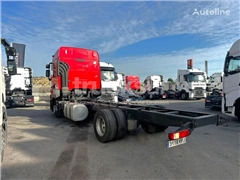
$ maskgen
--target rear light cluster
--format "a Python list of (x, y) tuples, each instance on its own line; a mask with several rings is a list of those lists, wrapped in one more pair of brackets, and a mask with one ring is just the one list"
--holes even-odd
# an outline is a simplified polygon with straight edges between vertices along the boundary
[(191, 133), (191, 131), (187, 129), (187, 130), (178, 131), (178, 132), (169, 133), (168, 136), (169, 139), (172, 140), (178, 139), (189, 136)]
[(34, 98), (29, 98), (31, 99), (27, 99), (28, 102), (34, 102)]

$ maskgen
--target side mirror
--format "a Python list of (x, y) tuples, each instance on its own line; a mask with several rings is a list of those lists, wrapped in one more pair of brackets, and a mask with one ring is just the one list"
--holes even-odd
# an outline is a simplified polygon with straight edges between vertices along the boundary
[(7, 63), (8, 74), (11, 75), (16, 75), (17, 73), (17, 68), (16, 61), (14, 60), (8, 60)]
[(16, 56), (16, 49), (13, 47), (8, 47), (6, 48), (5, 49), (7, 57), (8, 56)]
[(50, 68), (50, 64), (46, 64), (46, 69), (49, 69)]
[(50, 77), (50, 70), (48, 68), (46, 71), (46, 77)]

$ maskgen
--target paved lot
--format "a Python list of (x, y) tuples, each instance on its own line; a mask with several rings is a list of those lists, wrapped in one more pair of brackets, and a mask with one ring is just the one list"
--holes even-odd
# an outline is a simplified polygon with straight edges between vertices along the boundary
[[(76, 123), (64, 118), (57, 119), (51, 113), (47, 104), (39, 102), (32, 108), (17, 108), (8, 110), (9, 120), (8, 146), (5, 151), (4, 161), (2, 164), (2, 179), (225, 179), (240, 179), (239, 170), (240, 169), (239, 140), (240, 124), (237, 119), (226, 117), (232, 120), (227, 127), (211, 125), (195, 129), (190, 137), (187, 138), (187, 143), (183, 145), (168, 149), (164, 147), (167, 139), (167, 133), (177, 128), (169, 127), (165, 132), (154, 134), (147, 134), (140, 127), (136, 133), (128, 134), (124, 139), (103, 144), (98, 142), (95, 137), (91, 118), (84, 122)], [(215, 111), (208, 109), (204, 109), (204, 100), (198, 101), (192, 100), (188, 101), (172, 100), (158, 101), (163, 103), (168, 108), (182, 109), (192, 111), (200, 111), (221, 114), (220, 111)]]

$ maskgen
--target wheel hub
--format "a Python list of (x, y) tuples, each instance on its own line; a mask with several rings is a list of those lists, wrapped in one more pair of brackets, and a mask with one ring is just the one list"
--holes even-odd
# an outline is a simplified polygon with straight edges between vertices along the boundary
[(99, 136), (103, 136), (105, 133), (106, 129), (106, 125), (103, 117), (101, 116), (99, 116), (96, 121), (96, 129)]

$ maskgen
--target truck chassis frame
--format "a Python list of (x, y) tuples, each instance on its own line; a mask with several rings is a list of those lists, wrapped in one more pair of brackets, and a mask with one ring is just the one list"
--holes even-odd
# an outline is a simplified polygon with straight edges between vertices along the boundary
[[(86, 101), (77, 102), (83, 104), (88, 108), (89, 112), (95, 112), (94, 119), (94, 127), (95, 135), (98, 140), (103, 143), (124, 138), (124, 137), (128, 131), (133, 131), (137, 129), (141, 125), (144, 131), (148, 133), (155, 133), (163, 131), (170, 126), (179, 127), (174, 133), (180, 133), (183, 131), (188, 131), (186, 136), (189, 136), (195, 128), (204, 126), (212, 124), (219, 125), (225, 123), (218, 115), (214, 114), (210, 114), (199, 112), (185, 111), (173, 109), (166, 109), (165, 107), (157, 105), (140, 105), (124, 103), (119, 102), (117, 103), (95, 100), (84, 100)], [(57, 117), (63, 116), (63, 112), (64, 104), (70, 101), (56, 101), (56, 105), (54, 109), (54, 112)], [(169, 140), (175, 140), (169, 136)], [(182, 138), (179, 137), (175, 139)]]

